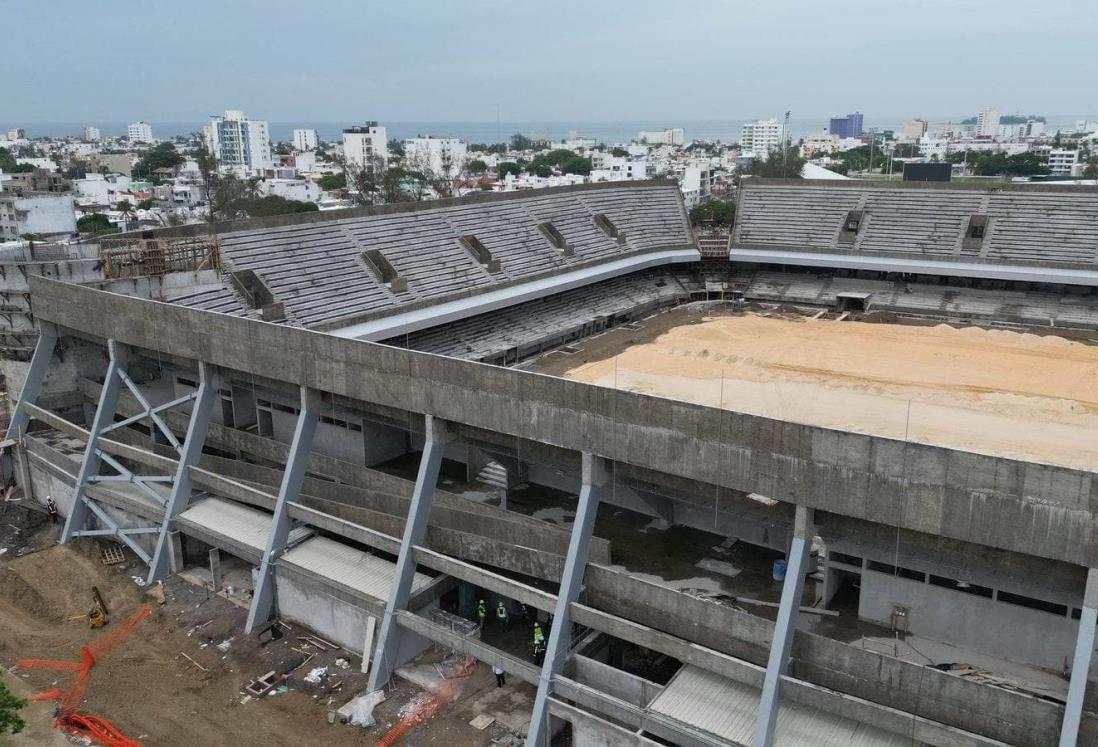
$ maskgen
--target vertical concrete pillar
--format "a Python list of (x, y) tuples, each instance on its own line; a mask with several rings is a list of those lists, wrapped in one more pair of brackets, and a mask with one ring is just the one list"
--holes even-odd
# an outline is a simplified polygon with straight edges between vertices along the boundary
[(20, 395), (12, 411), (6, 435), (7, 438), (15, 438), (26, 432), (29, 421), (29, 417), (23, 405), (36, 403), (41, 391), (48, 368), (58, 341), (58, 332), (54, 325), (45, 323), (42, 327)]
[(169, 554), (168, 539), (171, 527), (175, 519), (189, 504), (192, 493), (190, 467), (199, 463), (207, 433), (211, 413), (219, 389), (219, 378), (214, 367), (204, 362), (199, 362), (199, 373), (200, 383), (192, 409), (185, 440), (179, 453), (179, 460), (169, 495), (165, 505), (165, 511), (146, 582), (150, 584), (163, 578), (169, 570)]
[(801, 600), (814, 531), (812, 510), (798, 504), (796, 508), (793, 537), (787, 561), (787, 568), (758, 711), (753, 747), (770, 747), (774, 744), (775, 730), (779, 710), (781, 676), (787, 672), (797, 616)]
[(67, 543), (72, 539), (74, 532), (84, 530), (90, 509), (87, 504), (86, 491), (89, 477), (99, 474), (101, 462), (97, 446), (100, 435), (104, 428), (113, 423), (122, 382), (119, 372), (125, 367), (128, 355), (126, 348), (113, 340), (108, 340), (108, 350), (110, 358), (95, 415), (90, 428), (84, 456), (75, 483), (75, 491), (72, 508), (66, 520), (60, 539), (60, 543)]
[(221, 589), (222, 581), (220, 558), (220, 549), (215, 547), (210, 549), (208, 554), (211, 578), (212, 590), (214, 594), (218, 593)]
[(1091, 568), (1088, 572), (1071, 673), (1069, 688), (1060, 737), (1060, 747), (1074, 747), (1077, 743), (1088, 677), (1095, 646), (1096, 627), (1098, 627), (1098, 569)]
[(182, 539), (180, 532), (176, 530), (168, 532), (168, 543), (170, 548), (169, 561), (170, 573), (180, 573), (184, 568), (184, 563)]
[(395, 617), (395, 612), (407, 608), (416, 567), (413, 557), (413, 547), (423, 544), (445, 447), (453, 439), (448, 423), (427, 414), (425, 421), (426, 438), (398, 556), (394, 578), (378, 635), (369, 680), (368, 690), (372, 691), (382, 688), (390, 678), (394, 667), (393, 657), (398, 650), (402, 635)]
[(285, 550), (291, 527), (291, 520), (287, 510), (288, 504), (298, 499), (303, 482), (313, 439), (321, 407), (320, 393), (301, 386), (301, 406), (284, 473), (281, 481), (264, 554), (261, 562), (244, 632), (250, 633), (257, 625), (267, 621), (270, 617), (274, 600), (274, 564)]
[(582, 484), (565, 564), (555, 607), (555, 611), (532, 713), (527, 743), (540, 747), (548, 744), (548, 699), (552, 689), (552, 679), (560, 671), (570, 647), (572, 634), (571, 604), (577, 600), (581, 590), (589, 552), (590, 543), (601, 493), (608, 480), (605, 460), (585, 452), (582, 456)]

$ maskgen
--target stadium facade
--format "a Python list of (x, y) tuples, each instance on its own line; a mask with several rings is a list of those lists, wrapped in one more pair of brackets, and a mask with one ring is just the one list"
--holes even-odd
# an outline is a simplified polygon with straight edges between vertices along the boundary
[[(140, 261), (189, 253), (197, 261), (127, 278), (32, 270), (5, 375), (25, 383), (8, 431), (10, 468), (27, 495), (54, 498), (66, 519), (63, 542), (82, 536), (113, 537), (148, 565), (149, 581), (183, 569), (214, 547), (255, 567), (249, 631), (278, 614), (370, 657), (375, 687), (433, 641), (473, 656), (537, 687), (530, 736), (537, 742), (565, 723), (608, 744), (1085, 744), (1098, 737), (1098, 691), (1090, 680), (1098, 604), (1097, 483), (1093, 468), (1081, 469), (764, 417), (539, 374), (515, 365), (686, 304), (752, 308), (780, 305), (1013, 327), (1052, 327), (1085, 340), (1098, 326), (1098, 192), (1088, 189), (746, 181), (728, 250), (701, 256), (674, 184), (597, 185), (153, 231), (116, 240)], [(787, 569), (775, 615), (671, 588), (615, 564), (614, 544), (594, 535), (599, 506), (625, 510), (786, 555)], [(842, 585), (861, 588), (855, 618), (880, 619), (869, 608), (888, 608), (895, 636), (924, 635), (968, 652), (1068, 674), (1063, 693), (963, 675), (860, 644), (849, 628), (810, 623), (803, 600), (825, 609)], [(553, 616), (544, 665), (456, 631), (438, 612), (450, 596), (464, 614), (478, 594)], [(552, 526), (506, 506), (507, 491), (524, 483), (568, 493), (575, 517), (570, 527)], [(505, 496), (498, 506), (471, 501), (437, 486), (443, 462), (463, 466), (470, 481), (492, 466)], [(623, 647), (657, 652), (677, 665), (671, 678), (659, 683), (631, 673), (612, 652)], [(42, 331), (29, 363), (25, 359), (28, 319)], [(412, 455), (415, 474), (380, 468)]]

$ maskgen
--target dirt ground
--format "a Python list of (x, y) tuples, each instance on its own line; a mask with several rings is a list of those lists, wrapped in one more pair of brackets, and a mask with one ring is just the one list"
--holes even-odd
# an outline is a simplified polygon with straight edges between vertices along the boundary
[[(173, 576), (163, 586), (164, 605), (131, 578), (143, 570), (131, 556), (123, 566), (104, 566), (93, 542), (84, 540), (66, 547), (51, 543), (57, 528), (47, 526), (34, 533), (43, 550), (0, 556), (0, 667), (12, 689), (24, 695), (67, 683), (68, 674), (12, 668), (23, 657), (77, 660), (81, 644), (119, 625), (144, 603), (154, 609), (131, 636), (94, 666), (83, 710), (108, 719), (126, 735), (148, 745), (263, 745), (318, 742), (331, 745), (372, 744), (399, 720), (399, 711), (423, 691), (397, 678), (385, 702), (374, 711), (380, 726), (368, 729), (328, 723), (327, 714), (366, 689), (359, 658), (338, 650), (321, 651), (297, 639), (310, 631), (294, 626), (268, 645), (242, 633), (246, 610), (236, 603)], [(397, 745), (488, 745), (512, 731), (500, 721), (480, 732), (467, 723), (482, 711), (507, 716), (507, 697), (528, 698), (528, 685), (511, 682), (498, 693), (490, 670), (480, 664), (459, 699), (424, 725), (414, 728)], [(29, 730), (13, 744), (65, 744), (51, 727), (51, 704), (31, 704), (25, 713)], [(85, 621), (67, 621), (90, 606), (90, 588), (97, 585), (111, 611), (111, 624), (103, 631), (90, 631)], [(246, 682), (271, 670), (288, 673), (287, 691), (259, 698), (246, 698)], [(329, 674), (319, 685), (308, 685), (303, 677), (317, 666), (327, 666)], [(336, 665), (337, 657), (349, 660), (346, 670)]]
[(700, 312), (694, 306), (645, 319), (640, 329), (619, 329), (583, 343), (578, 354), (551, 353), (529, 368), (569, 378), (809, 424), (1081, 468), (1098, 468), (1098, 446), (1090, 436), (1098, 426), (1098, 346), (1052, 335), (970, 326), (886, 324), (807, 317), (799, 314)]

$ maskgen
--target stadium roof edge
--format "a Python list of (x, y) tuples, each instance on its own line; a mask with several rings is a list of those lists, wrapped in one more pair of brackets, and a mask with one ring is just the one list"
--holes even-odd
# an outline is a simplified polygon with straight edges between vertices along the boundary
[(898, 189), (947, 191), (954, 190), (997, 192), (1030, 192), (1053, 193), (1098, 194), (1098, 186), (1048, 183), (986, 182), (943, 182), (887, 181), (852, 179), (847, 181), (841, 180), (821, 180), (747, 177), (741, 180), (740, 188), (775, 186), (793, 186), (810, 189), (850, 189), (854, 190), (875, 189)]
[(677, 181), (670, 179), (651, 179), (649, 180), (589, 183), (531, 190), (518, 190), (510, 192), (479, 192), (464, 196), (416, 202), (405, 202), (335, 210), (281, 215), (141, 230), (111, 235), (111, 239), (155, 238), (160, 239), (215, 235), (226, 233), (334, 221), (368, 216), (418, 212), (454, 206), (498, 202), (529, 197), (533, 194), (540, 196), (572, 192), (595, 191), (606, 189), (633, 189), (677, 186)]

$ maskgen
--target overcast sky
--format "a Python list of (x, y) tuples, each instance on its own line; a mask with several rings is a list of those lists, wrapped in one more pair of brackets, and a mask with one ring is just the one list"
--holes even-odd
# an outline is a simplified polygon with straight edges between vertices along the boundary
[(495, 121), (516, 121), (689, 120), (767, 116), (820, 117), (859, 109), (871, 116), (966, 115), (985, 105), (1007, 113), (1084, 114), (1098, 111), (1098, 3), (1094, 0), (895, 0), (879, 3), (820, 0), (435, 0), (298, 0), (144, 0), (0, 0), (4, 29), (0, 121), (195, 121), (229, 107), (272, 121)]

